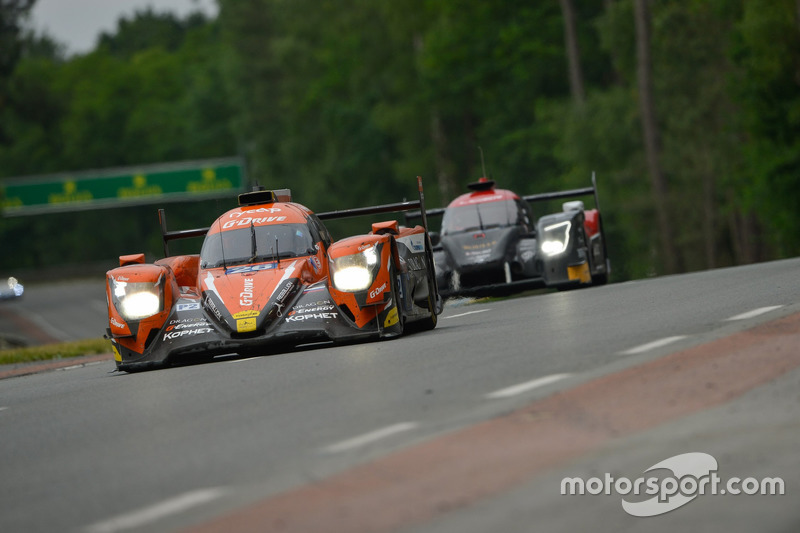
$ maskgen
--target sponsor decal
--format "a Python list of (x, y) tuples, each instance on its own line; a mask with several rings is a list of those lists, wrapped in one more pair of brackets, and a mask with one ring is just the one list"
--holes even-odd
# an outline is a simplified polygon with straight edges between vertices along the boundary
[(406, 260), (406, 264), (413, 270), (423, 270), (425, 267), (424, 261), (422, 258), (414, 256), (416, 257), (411, 257)]
[(254, 280), (250, 278), (244, 278), (244, 287), (242, 292), (240, 292), (239, 297), (240, 297), (239, 304), (243, 306), (249, 306), (253, 305), (253, 300)]
[(420, 252), (424, 251), (424, 246), (425, 238), (424, 234), (415, 234), (410, 236), (399, 239), (397, 240), (407, 245), (412, 251), (416, 252)]
[(200, 303), (198, 302), (193, 302), (195, 303), (182, 304), (178, 304), (176, 309), (178, 312), (194, 310), (199, 310), (200, 308)]
[(168, 324), (193, 324), (201, 322), (206, 324), (207, 320), (203, 317), (187, 317), (189, 318), (174, 319), (170, 320)]
[(292, 316), (288, 316), (286, 319), (287, 322), (301, 322), (309, 320), (321, 320), (334, 319), (338, 318), (338, 313), (334, 312), (322, 312), (324, 313), (319, 313), (297, 314)]
[(186, 336), (191, 336), (207, 334), (212, 332), (212, 328), (208, 327), (201, 327), (203, 328), (188, 329), (178, 330), (169, 332), (164, 334), (163, 339), (164, 341), (177, 339)]
[(303, 291), (304, 293), (315, 292), (321, 291), (325, 289), (325, 286), (322, 284), (316, 284), (318, 285), (311, 286), (307, 288)]
[(229, 229), (235, 227), (247, 227), (252, 225), (258, 226), (275, 222), (282, 222), (286, 220), (287, 216), (268, 216), (264, 217), (245, 217), (238, 220), (232, 220), (225, 222), (222, 226), (223, 229)]
[(225, 274), (241, 274), (260, 271), (267, 270), (271, 270), (277, 268), (277, 263), (265, 263), (267, 264), (250, 265), (233, 267), (226, 269)]
[(335, 306), (331, 305), (321, 305), (313, 307), (295, 308), (289, 313), (290, 316), (296, 314), (302, 314), (331, 311), (335, 309)]
[(196, 329), (200, 327), (209, 327), (210, 325), (208, 322), (203, 319), (203, 320), (195, 322), (191, 322), (174, 324), (169, 324), (165, 331), (183, 330), (188, 329)]
[(369, 296), (370, 300), (375, 298), (384, 292), (387, 286), (387, 282), (384, 282), (381, 286), (371, 291), (370, 290)]
[[(287, 314), (292, 315), (298, 313), (312, 312), (313, 309), (328, 310), (332, 310), (334, 307), (330, 299), (328, 299), (305, 303), (293, 306), (292, 310)], [(326, 309), (320, 309), (324, 307)]]
[(112, 351), (114, 355), (114, 360), (118, 362), (122, 362), (122, 358), (120, 353), (115, 343), (112, 343)]
[(292, 283), (287, 283), (283, 288), (280, 293), (276, 296), (276, 301), (281, 302), (284, 300), (289, 293), (292, 287)]
[(218, 320), (222, 320), (222, 315), (218, 308), (210, 297), (210, 296), (206, 295), (204, 303), (207, 309), (213, 313)]
[(230, 218), (239, 218), (245, 215), (248, 215), (252, 213), (267, 213), (272, 214), (276, 213), (281, 212), (281, 209), (277, 207), (273, 207), (267, 208), (261, 207), (263, 208), (251, 209), (247, 209), (247, 211), (241, 212), (234, 212), (230, 213)]
[(391, 310), (388, 314), (384, 322), (384, 327), (389, 327), (394, 325), (399, 322), (399, 317), (396, 305)]
[(371, 243), (366, 243), (368, 244), (363, 244), (358, 246), (357, 251), (360, 252), (361, 252), (370, 248), (373, 246)]
[(260, 313), (258, 310), (250, 310), (246, 311), (242, 311), (234, 314), (231, 316), (236, 319), (245, 318), (249, 318), (258, 317)]
[(124, 276), (119, 276), (113, 279), (118, 282), (128, 282), (129, 280), (130, 279)]
[(495, 239), (495, 241), (487, 242), (471, 245), (464, 245), (461, 247), (465, 250), (481, 250), (491, 248), (498, 243)]
[(124, 328), (127, 326), (123, 323), (120, 323), (115, 317), (111, 317), (109, 320), (110, 324), (118, 328)]
[(256, 318), (245, 318), (237, 320), (237, 331), (241, 333), (255, 331), (256, 329)]
[(318, 273), (322, 270), (322, 266), (321, 262), (317, 256), (313, 256), (309, 259), (310, 261), (312, 266), (315, 272)]
[(524, 261), (528, 261), (534, 257), (534, 252), (530, 251), (526, 251), (521, 254), (521, 259)]

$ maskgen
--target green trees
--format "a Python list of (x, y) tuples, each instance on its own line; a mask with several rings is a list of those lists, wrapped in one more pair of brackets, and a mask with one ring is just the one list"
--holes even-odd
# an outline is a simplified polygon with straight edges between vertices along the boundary
[[(16, 43), (15, 61), (3, 62), (0, 114), (0, 177), (231, 155), (245, 155), (251, 179), (269, 187), (292, 186), (297, 200), (320, 210), (393, 201), (414, 195), (414, 176), (423, 175), (430, 205), (443, 205), (481, 174), (479, 149), (485, 153), (487, 172), (504, 186), (524, 194), (585, 185), (596, 170), (616, 279), (731, 265), (800, 253), (800, 177), (799, 27), (796, 0), (704, 0), (648, 2), (641, 0), (567, 0), (521, 4), (467, 0), (428, 1), (316, 0), (219, 0), (219, 17), (211, 21), (198, 14), (182, 19), (146, 10), (119, 22), (115, 32), (101, 36), (96, 50), (83, 56), (61, 57), (56, 42), (5, 29), (2, 42)], [(123, 236), (128, 248), (159, 253), (154, 208), (123, 212), (136, 221)], [(110, 242), (64, 245), (59, 261), (108, 257)], [(181, 205), (176, 222), (203, 226), (214, 215)], [(18, 19), (27, 2), (2, 0), (3, 20)], [(0, 244), (6, 245), (17, 222), (5, 221), (0, 229)]]

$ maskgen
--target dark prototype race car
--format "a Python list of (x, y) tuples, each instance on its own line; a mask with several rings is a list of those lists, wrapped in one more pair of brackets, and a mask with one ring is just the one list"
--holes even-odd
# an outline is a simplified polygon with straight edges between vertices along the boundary
[[(508, 190), (495, 188), (495, 181), (484, 178), (467, 186), (472, 192), (459, 196), (446, 207), (426, 211), (427, 216), (443, 215), (441, 233), (434, 236), (434, 257), (438, 287), (443, 296), (474, 296), (509, 293), (532, 288), (547, 287), (566, 288), (607, 283), (610, 267), (599, 209), (596, 182), (593, 174), (591, 187), (523, 196)], [(563, 202), (562, 212), (544, 215), (536, 220), (531, 204), (549, 200), (573, 198), (592, 195), (596, 208), (586, 209), (582, 200)], [(408, 217), (413, 218), (422, 213), (411, 213)]]
[[(175, 363), (202, 361), (224, 353), (255, 354), (320, 340), (339, 341), (397, 336), (409, 329), (423, 330), (435, 328), (442, 305), (436, 286), (431, 245), (425, 218), (422, 226), (402, 227), (394, 220), (372, 224), (372, 232), (334, 242), (321, 220), (425, 208), (420, 178), (418, 201), (316, 214), (292, 200), (289, 190), (272, 191), (260, 190), (239, 195), (239, 207), (226, 212), (208, 228), (167, 232), (163, 209), (159, 211), (166, 258), (144, 265), (144, 254), (121, 256), (119, 267), (107, 272), (108, 330), (118, 370), (131, 371), (160, 367)], [(206, 235), (199, 254), (168, 257), (168, 240)]]

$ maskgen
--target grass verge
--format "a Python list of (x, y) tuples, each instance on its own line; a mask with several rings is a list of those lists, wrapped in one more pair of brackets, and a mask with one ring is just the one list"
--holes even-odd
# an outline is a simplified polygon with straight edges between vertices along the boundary
[(110, 341), (100, 338), (29, 347), (0, 350), (0, 364), (11, 364), (59, 359), (69, 358), (102, 353), (109, 353), (111, 350)]

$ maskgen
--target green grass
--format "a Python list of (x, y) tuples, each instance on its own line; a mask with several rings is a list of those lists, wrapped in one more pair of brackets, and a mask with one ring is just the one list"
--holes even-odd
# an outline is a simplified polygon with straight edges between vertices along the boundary
[(100, 338), (29, 347), (0, 350), (0, 364), (10, 364), (68, 358), (111, 352), (111, 346), (108, 340)]

